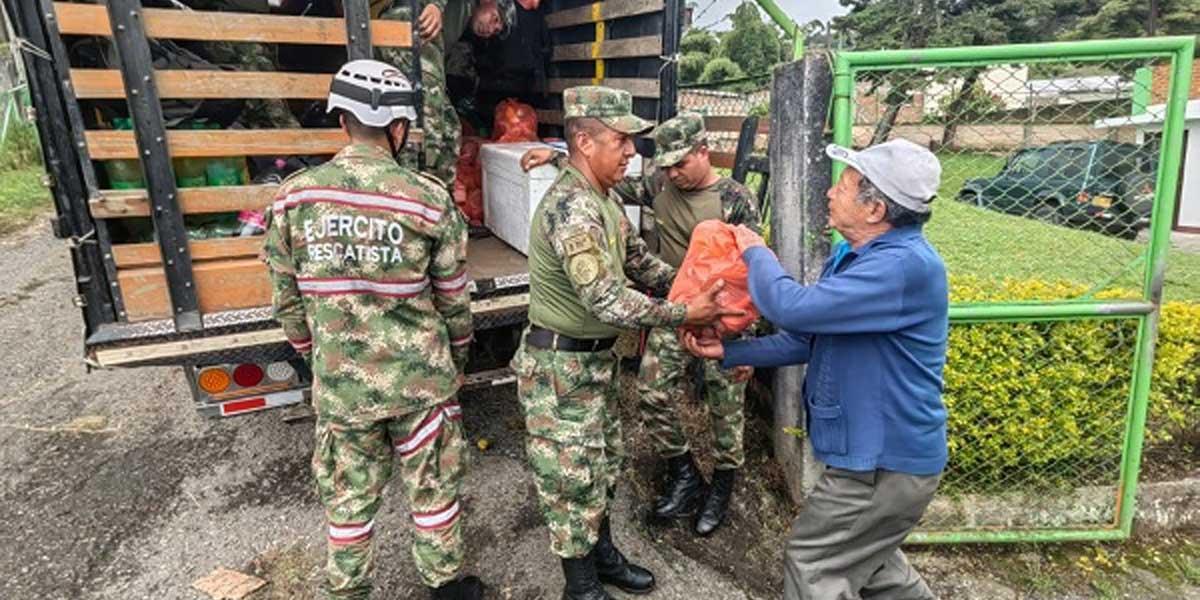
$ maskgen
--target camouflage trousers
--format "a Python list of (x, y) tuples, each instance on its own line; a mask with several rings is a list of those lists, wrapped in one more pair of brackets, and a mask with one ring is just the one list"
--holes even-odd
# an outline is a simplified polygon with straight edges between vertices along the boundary
[(714, 436), (714, 451), (715, 467), (722, 469), (740, 468), (744, 462), (743, 434), (744, 426), (744, 398), (745, 384), (732, 381), (731, 372), (721, 369), (718, 362), (698, 359), (686, 351), (679, 342), (676, 330), (669, 328), (654, 328), (650, 334), (638, 378), (638, 395), (640, 399), (640, 412), (649, 435), (661, 457), (667, 458), (681, 455), (689, 450), (689, 443), (681, 427), (677, 407), (684, 401), (688, 387), (690, 368), (698, 362), (703, 372), (705, 403), (709, 412), (711, 428)]
[(523, 343), (511, 363), (517, 375), (518, 397), (525, 415), (527, 430), (527, 456), (533, 472), (541, 512), (550, 532), (552, 552), (562, 558), (577, 558), (589, 553), (597, 540), (601, 522), (608, 510), (625, 455), (618, 411), (618, 360), (611, 351), (591, 352), (570, 352), (533, 348)]
[(375, 557), (373, 547), (374, 519), (382, 501), (382, 492), (391, 477), (394, 457), (399, 457), (401, 486), (416, 529), (411, 555), (426, 586), (435, 587), (455, 579), (464, 559), (459, 493), (465, 456), (465, 445), (459, 404), (454, 399), (428, 409), (365, 425), (347, 426), (318, 422), (313, 464), (318, 494), (325, 508), (328, 524), (327, 579), (325, 589), (328, 598), (368, 598)]
[[(439, 35), (433, 41), (421, 44), (423, 123), (421, 147), (424, 161), (424, 172), (431, 174), (443, 182), (452, 194), (461, 139), (461, 126), (446, 87), (445, 52)], [(407, 77), (411, 71), (413, 55), (410, 48), (391, 48), (381, 47), (378, 51), (381, 60), (397, 66)], [(397, 4), (383, 13), (381, 19), (408, 20), (409, 6)], [(402, 166), (417, 170), (417, 155), (406, 151), (401, 158)]]

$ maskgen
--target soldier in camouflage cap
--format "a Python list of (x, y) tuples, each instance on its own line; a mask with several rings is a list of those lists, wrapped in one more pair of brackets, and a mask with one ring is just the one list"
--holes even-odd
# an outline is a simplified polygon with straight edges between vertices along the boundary
[(707, 133), (704, 126), (703, 116), (694, 112), (684, 112), (658, 126), (653, 133), (655, 144), (654, 164), (659, 168), (664, 169), (676, 166), (690, 153), (707, 143)]
[(569, 159), (537, 207), (532, 220), (529, 251), (530, 285), (529, 327), (512, 364), (518, 378), (518, 394), (527, 422), (527, 452), (536, 484), (540, 508), (551, 534), (551, 550), (561, 558), (566, 582), (564, 600), (608, 600), (602, 581), (632, 593), (646, 593), (655, 587), (652, 573), (629, 562), (612, 543), (609, 509), (624, 455), (618, 411), (617, 360), (611, 348), (621, 329), (711, 323), (727, 312), (718, 307), (715, 298), (719, 285), (684, 306), (644, 295), (627, 286), (630, 280), (664, 296), (676, 270), (650, 254), (618, 203), (607, 192), (623, 178), (627, 163), (634, 153), (632, 135), (645, 130), (650, 124), (632, 113), (632, 99), (626, 91), (591, 86), (568, 89), (564, 93)]
[[(666, 460), (668, 477), (662, 494), (652, 508), (657, 517), (666, 519), (696, 514), (695, 531), (701, 535), (711, 535), (724, 519), (731, 499), (736, 470), (743, 465), (744, 390), (746, 373), (721, 369), (718, 361), (696, 359), (682, 347), (674, 330), (657, 328), (650, 333), (637, 384), (644, 424), (661, 457)], [(617, 186), (614, 190), (627, 201), (653, 206), (662, 259), (678, 268), (686, 254), (694, 227), (704, 220), (714, 219), (760, 231), (760, 217), (756, 200), (748, 188), (728, 177), (721, 177), (712, 166), (703, 116), (687, 111), (660, 125), (653, 133), (656, 144), (654, 170), (640, 181)], [(696, 466), (676, 408), (684, 401), (690, 370), (694, 364), (703, 372), (703, 394), (714, 438), (715, 468), (707, 497), (703, 497), (704, 481)]]
[[(708, 536), (721, 524), (728, 508), (736, 471), (744, 462), (743, 438), (745, 373), (722, 370), (717, 361), (696, 359), (681, 346), (673, 327), (656, 327), (650, 332), (637, 387), (643, 421), (661, 457), (667, 461), (668, 478), (662, 495), (654, 502), (653, 513), (662, 520), (699, 514), (695, 524), (697, 533)], [(653, 131), (656, 147), (653, 164), (641, 177), (623, 179), (610, 190), (624, 202), (652, 207), (660, 246), (658, 256), (677, 269), (686, 254), (694, 227), (704, 220), (715, 219), (734, 225), (745, 225), (757, 232), (761, 228), (756, 198), (743, 185), (713, 170), (702, 116), (696, 113), (685, 112), (661, 124)], [(694, 364), (704, 373), (704, 399), (709, 411), (714, 440), (716, 468), (709, 494), (703, 498), (705, 483), (695, 464), (676, 409), (684, 400), (689, 370)], [(563, 161), (561, 155), (551, 160), (551, 150), (531, 150), (522, 160), (527, 169), (552, 160), (561, 168)]]
[(476, 577), (457, 578), (464, 559), (459, 491), (465, 456), (461, 409), (455, 398), (472, 338), (466, 263), (467, 229), (448, 194), (436, 183), (398, 165), (394, 159), (415, 113), (410, 85), (392, 66), (364, 59), (345, 64), (334, 77), (327, 106), (337, 111), (352, 142), (329, 162), (291, 176), (276, 195), (265, 249), (274, 291), (274, 312), (291, 344), (313, 365), (313, 403), (317, 418), (313, 466), (318, 492), (328, 519), (327, 597), (367, 598), (372, 586), (374, 520), (398, 456), (402, 487), (416, 530), (412, 550), (415, 566), (435, 599), (481, 599), (483, 586)]

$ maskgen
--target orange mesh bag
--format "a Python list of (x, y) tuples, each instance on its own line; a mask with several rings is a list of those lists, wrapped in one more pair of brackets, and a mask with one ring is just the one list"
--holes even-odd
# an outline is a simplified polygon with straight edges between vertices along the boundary
[(494, 114), (493, 136), (495, 142), (527, 142), (538, 141), (537, 132), (537, 118), (536, 113), (532, 106), (519, 102), (514, 99), (510, 98), (501, 101), (496, 107)]
[(454, 201), (470, 225), (483, 225), (484, 209), (482, 197), (482, 170), (479, 154), (481, 140), (476, 137), (464, 137), (460, 149), (456, 167), (456, 173), (453, 189)]
[(717, 296), (718, 303), (724, 308), (745, 311), (743, 316), (725, 316), (720, 319), (722, 333), (729, 334), (741, 332), (755, 322), (759, 316), (748, 290), (748, 269), (741, 257), (734, 233), (734, 227), (717, 220), (707, 220), (698, 224), (692, 233), (688, 250), (667, 298), (673, 302), (686, 302), (707, 290), (719, 280), (725, 280), (725, 285)]

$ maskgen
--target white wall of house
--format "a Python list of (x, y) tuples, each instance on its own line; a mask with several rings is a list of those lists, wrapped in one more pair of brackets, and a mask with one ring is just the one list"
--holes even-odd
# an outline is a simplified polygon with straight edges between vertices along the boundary
[[(1200, 99), (1188, 100), (1185, 111), (1185, 126), (1186, 136), (1181, 176), (1180, 194), (1177, 205), (1175, 229), (1200, 234)], [(1137, 128), (1137, 143), (1143, 143), (1147, 134), (1161, 132), (1166, 110), (1164, 103), (1147, 107), (1146, 113), (1138, 115), (1098, 120), (1094, 126), (1102, 129), (1125, 128)]]
[(1182, 174), (1181, 198), (1177, 216), (1177, 228), (1181, 230), (1192, 230), (1200, 232), (1200, 121), (1191, 121), (1187, 130), (1187, 145), (1185, 151), (1185, 161)]

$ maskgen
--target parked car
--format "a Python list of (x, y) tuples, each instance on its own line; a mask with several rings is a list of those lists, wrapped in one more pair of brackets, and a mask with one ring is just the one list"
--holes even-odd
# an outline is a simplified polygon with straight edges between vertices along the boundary
[(1098, 140), (1058, 142), (1043, 146), (1022, 149), (1009, 156), (1003, 169), (996, 176), (972, 178), (966, 181), (958, 194), (958, 199), (984, 208), (1037, 219), (1055, 224), (1102, 231), (1108, 234), (1133, 239), (1140, 229), (1148, 225), (1153, 202), (1153, 190), (1157, 165), (1157, 154), (1154, 146)]

